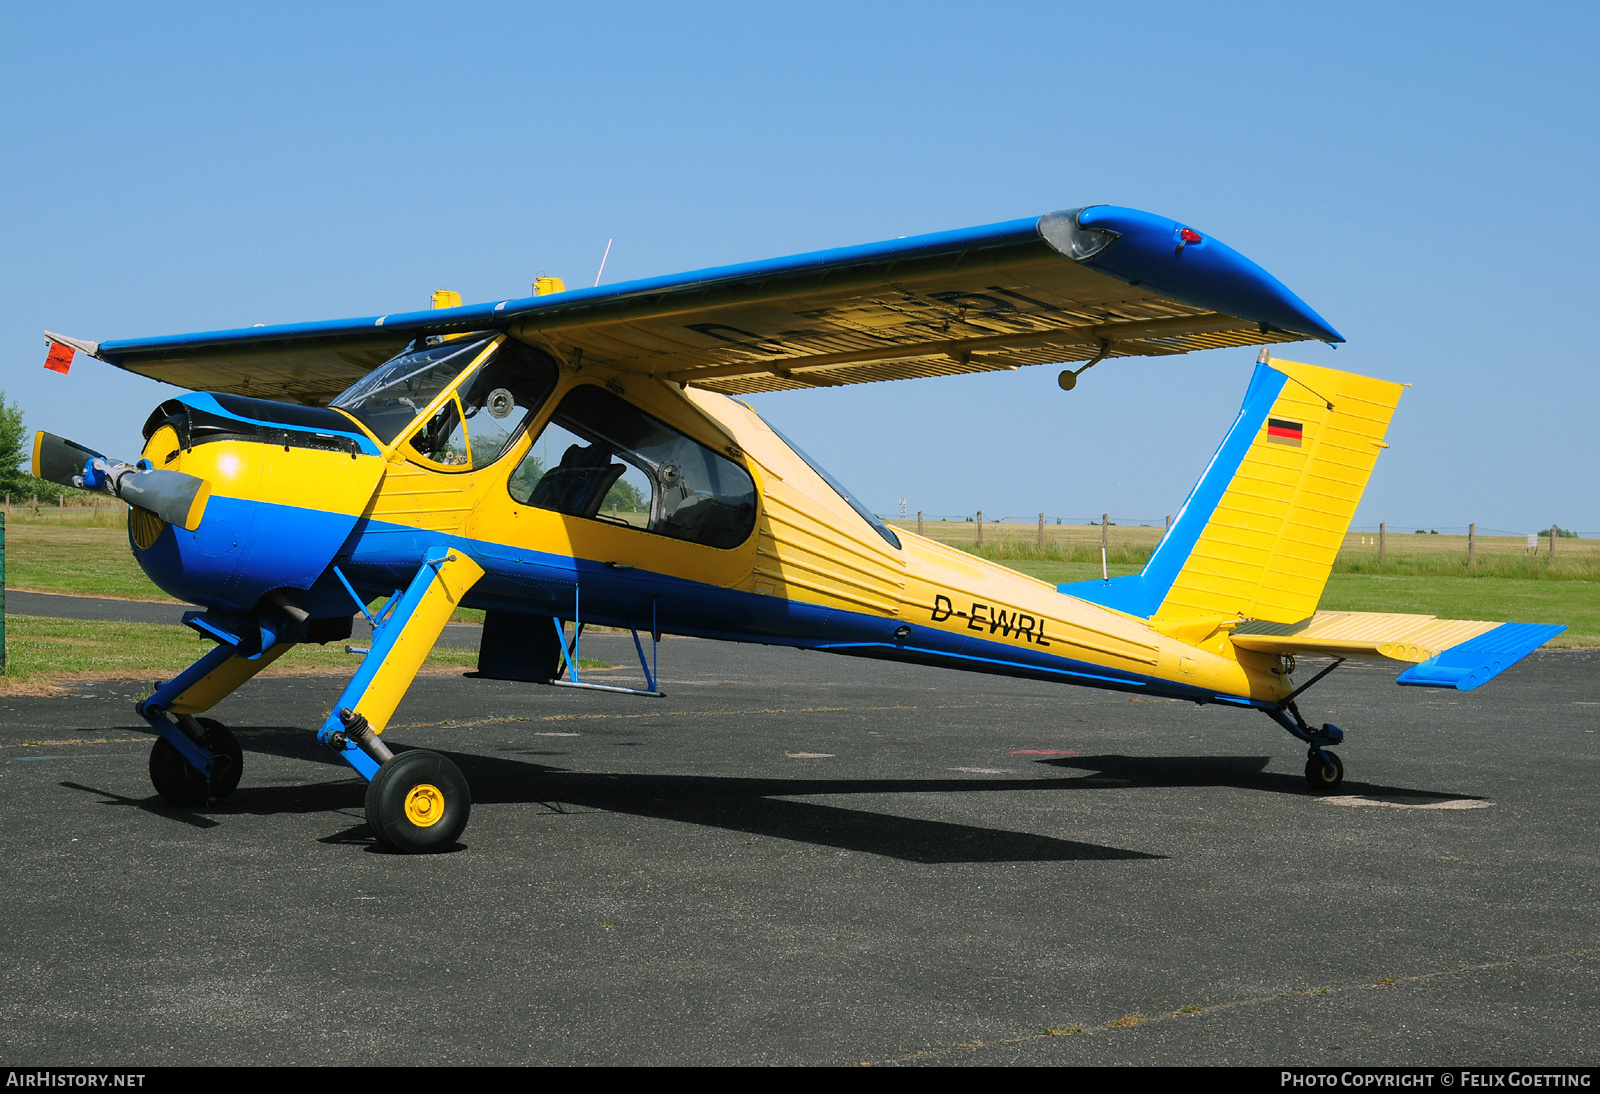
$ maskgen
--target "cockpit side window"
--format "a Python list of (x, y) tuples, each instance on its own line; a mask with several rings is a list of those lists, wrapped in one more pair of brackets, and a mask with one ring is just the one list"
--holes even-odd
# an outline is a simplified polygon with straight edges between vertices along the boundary
[(730, 548), (745, 542), (754, 527), (756, 494), (753, 480), (743, 467), (598, 387), (583, 384), (566, 395), (507, 485), (518, 502), (574, 516), (616, 523), (707, 546)]

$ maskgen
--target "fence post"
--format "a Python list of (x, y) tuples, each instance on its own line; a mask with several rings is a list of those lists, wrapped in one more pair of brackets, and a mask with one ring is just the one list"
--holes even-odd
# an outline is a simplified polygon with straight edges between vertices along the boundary
[(33, 517), (37, 518), (38, 514), (38, 498), (36, 494), (31, 497), (31, 508)]
[(1044, 546), (1045, 528), (1045, 514), (1041, 511), (1038, 517), (1037, 546), (1042, 550)]
[(1381, 566), (1384, 563), (1386, 551), (1386, 523), (1380, 522), (1378, 538), (1378, 560)]
[(1556, 540), (1556, 528), (1558, 527), (1555, 522), (1552, 522), (1549, 539), (1548, 559), (1547, 564), (1553, 565), (1555, 556)]
[(923, 525), (923, 510), (918, 510), (917, 515), (917, 535), (922, 535), (924, 530)]
[(1467, 552), (1467, 564), (1469, 568), (1473, 567), (1475, 563), (1475, 530), (1476, 526), (1474, 521), (1474, 523), (1469, 524), (1469, 528)]
[(976, 522), (976, 536), (977, 534), (976, 544), (981, 547), (983, 543), (983, 525), (984, 521), (983, 512), (981, 509), (977, 511)]
[(1168, 514), (1165, 519), (1165, 529), (1169, 532), (1172, 524), (1172, 515)]

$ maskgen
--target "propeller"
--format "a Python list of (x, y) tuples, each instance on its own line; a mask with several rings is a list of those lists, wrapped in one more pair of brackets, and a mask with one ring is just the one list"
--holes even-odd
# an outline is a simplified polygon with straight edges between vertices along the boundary
[(42, 431), (35, 434), (33, 472), (39, 478), (65, 486), (100, 491), (155, 514), (164, 521), (191, 531), (198, 528), (210, 496), (210, 486), (206, 480), (176, 471), (153, 469), (145, 459), (133, 464), (117, 461), (67, 439)]

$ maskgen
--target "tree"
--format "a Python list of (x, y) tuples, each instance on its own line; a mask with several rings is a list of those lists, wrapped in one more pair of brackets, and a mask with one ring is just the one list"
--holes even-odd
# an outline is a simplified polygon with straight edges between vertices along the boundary
[(23, 465), (31, 459), (31, 439), (25, 428), (22, 409), (14, 403), (8, 402), (4, 391), (0, 389), (0, 495), (9, 495), (16, 504), (35, 496), (52, 502), (62, 494), (78, 495), (84, 492), (60, 486), (34, 477)]
[(4, 392), (0, 390), (0, 493), (9, 493), (15, 497), (25, 495), (30, 492), (24, 481), (32, 477), (22, 471), (24, 426), (21, 408), (7, 401)]
[(602, 509), (636, 513), (648, 511), (649, 506), (641, 491), (633, 484), (620, 477), (609, 491), (602, 505)]

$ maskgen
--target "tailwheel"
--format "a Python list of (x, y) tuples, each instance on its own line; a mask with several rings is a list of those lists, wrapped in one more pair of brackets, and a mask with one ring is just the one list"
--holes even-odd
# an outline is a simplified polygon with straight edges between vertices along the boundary
[(1344, 770), (1342, 762), (1334, 752), (1323, 749), (1314, 749), (1309, 753), (1305, 769), (1305, 776), (1313, 791), (1320, 793), (1331, 793), (1339, 787), (1344, 777)]
[(236, 738), (226, 726), (212, 719), (195, 719), (189, 725), (198, 727), (197, 742), (213, 753), (215, 760), (212, 774), (209, 779), (187, 761), (179, 751), (163, 736), (156, 740), (149, 757), (149, 771), (152, 783), (158, 794), (172, 806), (198, 806), (228, 798), (238, 786), (242, 772), (242, 750)]
[(381, 842), (397, 851), (416, 854), (435, 853), (453, 847), (469, 822), (471, 799), (466, 780), (452, 762), (437, 753), (421, 750), (403, 752), (384, 762), (368, 786), (365, 805), (367, 821)]

